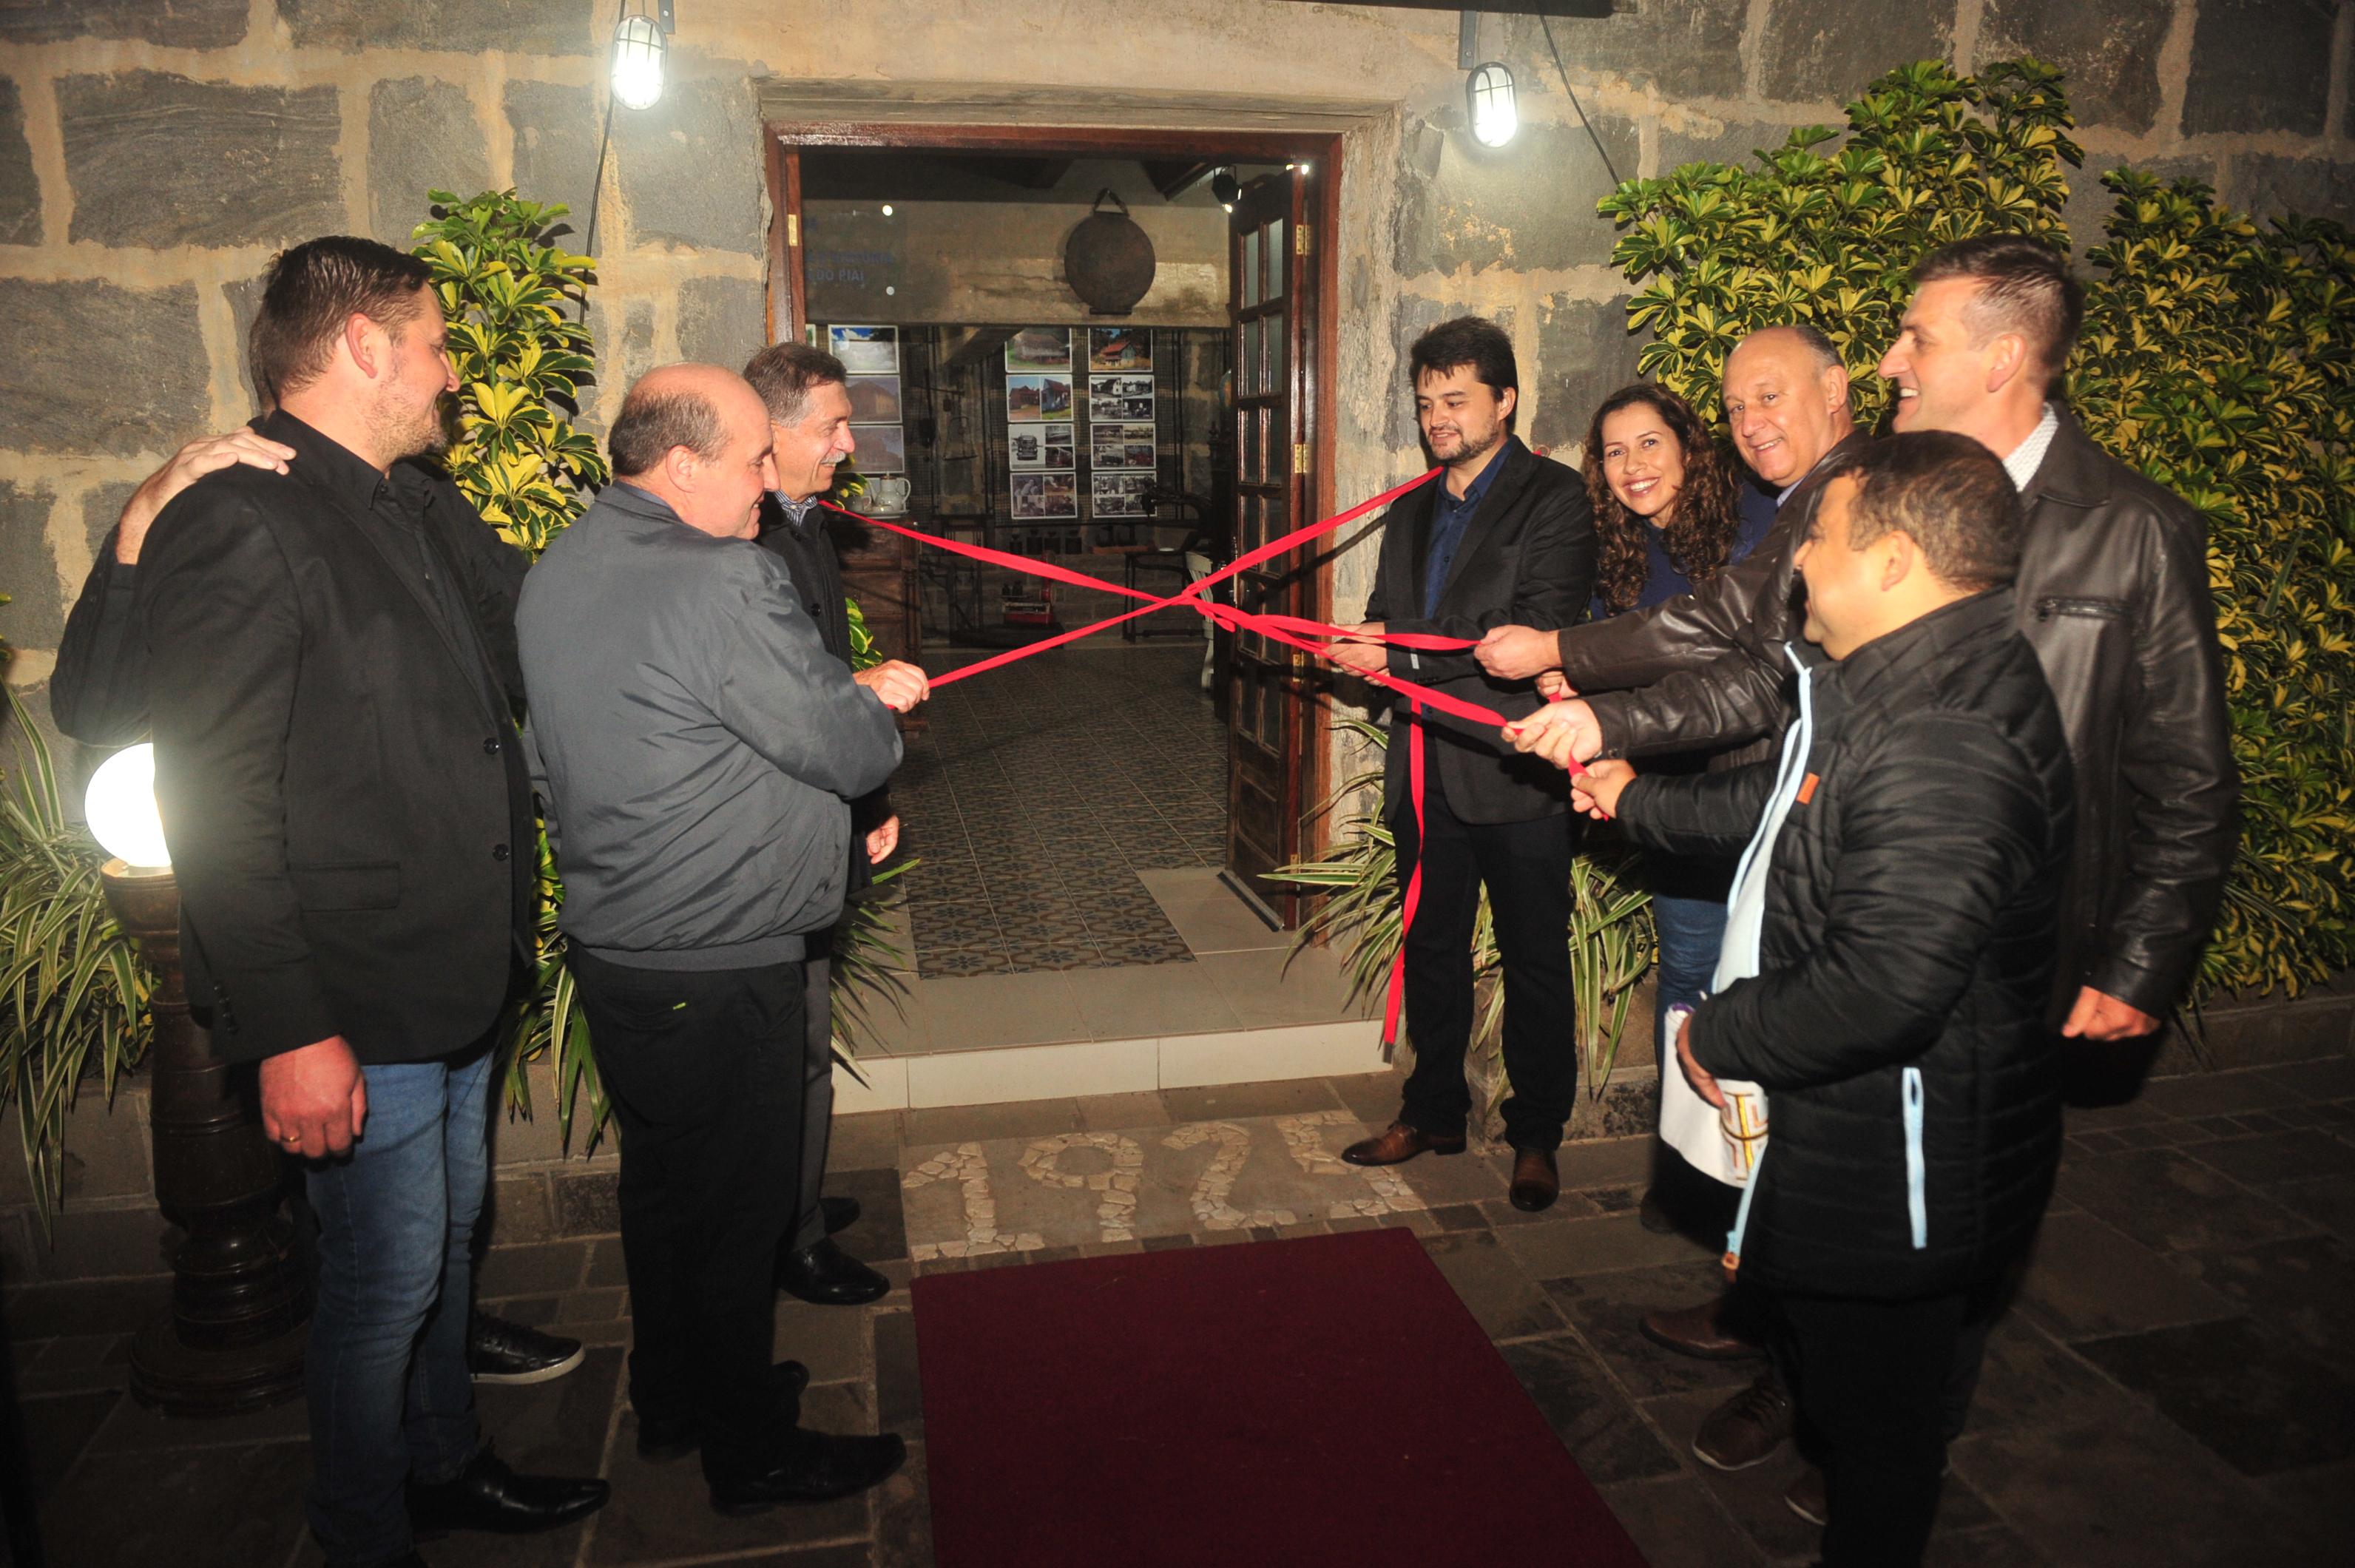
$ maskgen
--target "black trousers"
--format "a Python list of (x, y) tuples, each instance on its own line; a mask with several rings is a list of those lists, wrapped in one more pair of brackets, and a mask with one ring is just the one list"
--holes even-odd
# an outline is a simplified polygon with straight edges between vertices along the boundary
[[(1961, 1423), (1952, 1404), (1968, 1339), (1983, 1352), (1986, 1331), (1983, 1298), (1971, 1292), (1896, 1302), (1777, 1293), (1774, 1360), (1792, 1392), (1806, 1445), (1825, 1471), (1829, 1514), (1820, 1555), (1828, 1568), (1898, 1568), (1921, 1562), (1934, 1521), (1948, 1441)], [(1972, 1355), (1963, 1398), (1976, 1380), (1977, 1359)]]
[(703, 1468), (715, 1480), (764, 1469), (790, 1422), (772, 1391), (777, 1248), (794, 1225), (800, 1162), (805, 1024), (805, 967), (799, 960), (752, 969), (696, 972), (626, 968), (576, 951), (570, 962), (590, 1020), (598, 1066), (621, 1130), (620, 1223), (635, 1330), (629, 1366), (631, 1400), (643, 1420), (696, 1416), (704, 1429)]
[(1465, 1132), (1472, 1103), (1463, 1068), (1474, 1019), (1474, 972), (1471, 950), (1481, 886), (1487, 887), (1504, 977), (1502, 1051), (1511, 1092), (1501, 1107), (1508, 1140), (1516, 1147), (1557, 1148), (1574, 1105), (1577, 1075), (1572, 969), (1567, 943), (1573, 832), (1566, 813), (1497, 826), (1463, 823), (1450, 811), (1434, 766), (1426, 768), (1424, 841), (1418, 845), (1412, 803), (1398, 801), (1391, 811), (1402, 888), (1419, 855), (1423, 875), (1417, 914), (1407, 938), (1404, 1010), (1416, 1063), (1404, 1087), (1401, 1120), (1426, 1133), (1453, 1136)]

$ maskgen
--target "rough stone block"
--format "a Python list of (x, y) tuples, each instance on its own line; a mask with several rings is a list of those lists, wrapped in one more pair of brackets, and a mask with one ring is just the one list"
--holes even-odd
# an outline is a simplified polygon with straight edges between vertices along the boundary
[(74, 0), (14, 5), (0, 8), (0, 38), (29, 43), (86, 37), (133, 39), (164, 47), (209, 48), (237, 44), (246, 35), (250, 0)]
[(25, 131), (20, 91), (15, 80), (0, 77), (0, 244), (38, 244), (42, 236), (40, 194)]
[(1955, 9), (1952, 0), (1886, 0), (1862, 7), (1849, 0), (1776, 0), (1770, 12), (1763, 44), (1762, 85), (1765, 97), (1777, 100), (1849, 101), (1875, 79), (1905, 63), (1949, 55)]
[(767, 342), (765, 288), (760, 281), (733, 278), (690, 279), (680, 287), (677, 332), (681, 358), (739, 368)]
[(264, 277), (258, 274), (252, 278), (226, 283), (220, 286), (231, 310), (235, 331), (234, 342), (239, 381), (248, 400), (249, 411), (260, 412), (262, 401), (253, 383), (247, 350), (250, 333), (260, 308), (264, 284)]
[(1508, 65), (1522, 93), (1560, 91), (1553, 49), (1558, 47), (1562, 65), (1577, 79), (1594, 77), (1620, 78), (1637, 87), (1651, 86), (1672, 97), (1739, 98), (1742, 91), (1741, 44), (1749, 0), (1621, 0), (1609, 18), (1552, 18), (1552, 48), (1540, 17), (1484, 17), (1484, 33), (1492, 52)]
[(489, 187), (490, 177), (486, 142), (470, 98), (462, 88), (430, 77), (377, 81), (370, 96), (368, 178), (372, 235), (387, 243), (407, 250), (415, 226), (429, 215), (426, 192), (438, 187), (468, 197)]
[(2333, 219), (2355, 226), (2355, 165), (2321, 158), (2296, 158), (2260, 154), (2234, 155), (2231, 160), (2230, 204), (2263, 219), (2290, 215)]
[(349, 49), (402, 48), (472, 53), (496, 50), (538, 55), (580, 55), (591, 52), (598, 41), (591, 0), (278, 0), (278, 11), (296, 44)]
[(96, 485), (84, 493), (81, 504), (84, 527), (93, 561), (97, 559), (105, 542), (138, 485), (137, 481), (117, 481)]
[(634, 237), (690, 248), (762, 253), (760, 125), (751, 91), (744, 80), (677, 80), (667, 86), (661, 102), (645, 112), (615, 117), (613, 149)]
[(561, 202), (569, 208), (570, 249), (578, 250), (585, 243), (596, 175), (600, 126), (591, 90), (534, 80), (510, 80), (505, 87), (504, 106), (514, 137), (513, 183), (521, 198), (544, 204)]
[(0, 318), (12, 322), (13, 373), (0, 379), (0, 425), (18, 450), (125, 455), (169, 451), (201, 430), (208, 415), (208, 364), (197, 324), (196, 290), (191, 283), (138, 291), (95, 280), (56, 282), (0, 278)]
[(52, 1244), (44, 1245), (37, 1235), (34, 1245), (41, 1278), (57, 1281), (153, 1275), (170, 1273), (169, 1253), (181, 1235), (151, 1203), (104, 1209), (78, 1206), (69, 1200), (66, 1208), (53, 1217)]
[(15, 647), (56, 648), (61, 635), (65, 608), (56, 564), (46, 533), (54, 496), (46, 487), (0, 480), (0, 592), (9, 595), (9, 603), (0, 605), (0, 636)]
[(2335, 7), (2306, 0), (2201, 0), (2195, 28), (2182, 122), (2184, 133), (2279, 131), (2302, 135), (2318, 135), (2324, 127), (2328, 96)]
[(495, 1178), (485, 1232), (491, 1246), (551, 1240), (555, 1234), (545, 1176), (537, 1175)]
[[(1418, 296), (1406, 296), (1399, 301), (1392, 340), (1401, 378), (1389, 404), (1388, 444), (1394, 450), (1410, 451), (1420, 448), (1421, 436), (1414, 411), (1412, 390), (1402, 380), (1412, 344), (1420, 335), (1439, 323), (1469, 315), (1482, 315), (1510, 334), (1516, 315), (1510, 307), (1490, 309), (1457, 302), (1443, 302)], [(1525, 363), (1518, 367), (1524, 396), (1531, 384), (1532, 368)], [(1527, 421), (1523, 420), (1521, 432), (1526, 438)]]
[(623, 303), (617, 321), (614, 314), (602, 301), (592, 294), (590, 321), (597, 367), (596, 384), (623, 390), (655, 364), (654, 310), (651, 302), (633, 299)]
[(72, 240), (153, 248), (288, 243), (346, 228), (336, 143), (342, 131), (335, 88), (240, 87), (144, 70), (65, 78), (57, 84), (68, 176), (75, 198)]
[(2070, 194), (2062, 213), (2075, 250), (2080, 255), (2105, 241), (2105, 225), (2116, 209), (2117, 195), (2100, 184), (2101, 176), (2115, 167), (2129, 167), (2153, 175), (2167, 184), (2184, 177), (2197, 179), (2215, 189), (2218, 179), (2217, 161), (2211, 157), (2127, 159), (2117, 163), (2091, 160), (2086, 166), (2068, 172)]
[(1583, 441), (1595, 407), (1612, 391), (1636, 379), (1635, 361), (1641, 343), (1626, 331), (1626, 298), (1600, 303), (1556, 297), (1540, 303), (1536, 364), (1523, 367), (1523, 382), (1538, 388), (1537, 409), (1522, 432), (1530, 444), (1563, 450)]
[[(1497, 266), (1516, 271), (1560, 268), (1606, 261), (1615, 238), (1612, 225), (1595, 212), (1595, 203), (1614, 189), (1614, 181), (1583, 125), (1525, 122), (1519, 135), (1506, 149), (1484, 149), (1471, 139), (1460, 109), (1436, 115), (1431, 123), (1446, 133), (1435, 175), (1426, 176), (1412, 157), (1403, 169), (1394, 261), (1401, 274), (1475, 272)], [(1597, 115), (1594, 126), (1619, 176), (1632, 179), (1638, 172), (1638, 133), (1631, 121)], [(1533, 181), (1530, 172), (1540, 168), (1546, 176)], [(1410, 148), (1423, 138), (1409, 135)]]
[(565, 1237), (619, 1233), (617, 1169), (608, 1168), (559, 1172), (551, 1178), (557, 1229)]
[(125, 1087), (109, 1103), (101, 1089), (93, 1084), (81, 1094), (68, 1116), (63, 1151), (64, 1193), (67, 1200), (139, 1198), (153, 1195), (148, 1156), (149, 1135), (144, 1089)]
[(1784, 145), (1793, 127), (1785, 123), (1750, 122), (1726, 122), (1722, 130), (1713, 134), (1700, 131), (1677, 131), (1662, 125), (1658, 138), (1658, 172), (1663, 177), (1683, 165), (1699, 162), (1728, 165), (1753, 172), (1760, 168), (1756, 152), (1773, 152)]
[(1981, 62), (2028, 55), (2065, 69), (2068, 102), (2078, 123), (2113, 125), (2139, 133), (2151, 130), (2160, 100), (2156, 57), (2176, 7), (2172, 0), (2081, 0), (2062, 6), (2033, 0), (1990, 0), (1983, 16), (1977, 54)]

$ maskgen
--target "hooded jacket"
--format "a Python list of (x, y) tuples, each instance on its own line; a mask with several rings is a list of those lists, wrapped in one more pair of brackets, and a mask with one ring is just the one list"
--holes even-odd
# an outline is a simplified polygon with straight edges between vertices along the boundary
[(1953, 603), (1831, 663), (1802, 655), (1808, 719), (1785, 740), (1784, 754), (1805, 736), (1805, 753), (1710, 776), (1639, 776), (1620, 796), (1619, 817), (1638, 841), (1685, 853), (1739, 849), (1751, 837), (1780, 778), (1799, 785), (1771, 849), (1757, 974), (1702, 1003), (1689, 1024), (1694, 1058), (1713, 1075), (1757, 1082), (1766, 1092), (1769, 1133), (1734, 1243), (1743, 1276), (1779, 1289), (1893, 1300), (1962, 1289), (1992, 1277), (2028, 1247), (2051, 1190), (2062, 1139), (2061, 1060), (2043, 1022), (2073, 826), (2073, 768), (2059, 714), (2031, 646), (2014, 628), (2014, 593), (2003, 588)]

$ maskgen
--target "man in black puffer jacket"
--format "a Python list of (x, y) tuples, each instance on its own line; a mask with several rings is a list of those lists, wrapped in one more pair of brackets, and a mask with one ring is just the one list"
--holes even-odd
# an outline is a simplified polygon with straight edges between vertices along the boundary
[(1680, 853), (1743, 853), (1713, 996), (1687, 1022), (1678, 1055), (1697, 1092), (1721, 1104), (1716, 1078), (1755, 1081), (1765, 1092), (1770, 1133), (1729, 1246), (1729, 1264), (1773, 1298), (1776, 1360), (1824, 1456), (1830, 1509), (1823, 1556), (1828, 1564), (1918, 1563), (1935, 1513), (1947, 1429), (1945, 1399), (1966, 1325), (1982, 1316), (1998, 1280), (2029, 1248), (2051, 1190), (2062, 1136), (2059, 1068), (2045, 1021), (2073, 821), (2072, 765), (2059, 712), (2012, 602), (2024, 526), (2014, 488), (1992, 453), (1968, 436), (1930, 432), (1896, 436), (1843, 459), (1796, 559), (1807, 589), (1806, 636), (1822, 654), (1794, 646), (1801, 710), (1775, 761), (1715, 775), (1636, 778), (1625, 763), (1600, 763), (1581, 784), (1582, 804), (1619, 816), (1638, 841)]

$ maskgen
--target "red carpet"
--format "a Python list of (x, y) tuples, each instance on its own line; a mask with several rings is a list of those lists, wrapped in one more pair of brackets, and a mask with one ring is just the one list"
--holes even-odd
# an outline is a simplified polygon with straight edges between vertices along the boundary
[(1194, 1248), (917, 1278), (913, 1287), (936, 1553), (940, 1568), (1110, 1563), (1272, 1565), (1642, 1564), (1642, 1557), (1410, 1231), (1385, 1229), (1288, 1241)]

